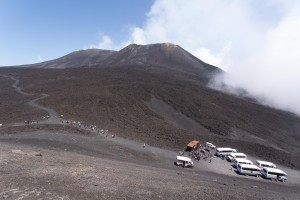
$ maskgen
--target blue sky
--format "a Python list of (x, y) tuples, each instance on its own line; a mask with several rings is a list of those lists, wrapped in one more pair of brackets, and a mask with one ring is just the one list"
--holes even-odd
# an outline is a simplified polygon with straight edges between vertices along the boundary
[(59, 57), (76, 50), (81, 49), (99, 41), (102, 33), (112, 36), (116, 41), (122, 40), (122, 35), (128, 34), (128, 27), (135, 26), (141, 26), (152, 3), (152, 0), (132, 0), (128, 1), (106, 0), (91, 0), (87, 1), (71, 0), (41, 0), (0, 0), (0, 66), (24, 64), (38, 62), (40, 57), (43, 61)]
[(224, 82), (229, 85), (241, 87), (247, 90), (251, 95), (260, 99), (266, 104), (291, 111), (300, 115), (300, 92), (294, 92), (300, 89), (300, 0), (156, 0), (80, 0), (0, 0), (0, 66), (28, 64), (54, 59), (80, 49), (96, 48), (118, 50), (131, 43), (144, 44), (171, 42), (179, 45), (203, 61), (221, 68), (228, 73), (223, 77), (219, 77), (218, 81)]

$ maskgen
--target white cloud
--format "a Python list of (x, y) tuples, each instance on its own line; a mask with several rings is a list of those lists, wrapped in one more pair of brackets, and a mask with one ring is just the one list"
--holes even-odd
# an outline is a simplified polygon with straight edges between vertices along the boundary
[(179, 0), (155, 0), (142, 27), (130, 27), (128, 38), (119, 44), (115, 44), (109, 36), (103, 36), (98, 48), (118, 49), (130, 43), (145, 44), (165, 42), (172, 42), (181, 46), (205, 62), (215, 65), (227, 71), (229, 75), (223, 79), (228, 85), (244, 87), (253, 95), (263, 97), (268, 104), (292, 111), (300, 114), (300, 96), (297, 92), (300, 87), (300, 52), (300, 12), (298, 0), (271, 0), (267, 1), (253, 0), (189, 0), (185, 1)]
[(222, 48), (217, 54), (213, 54), (210, 49), (204, 48), (195, 49), (193, 52), (194, 55), (199, 58), (203, 60), (204, 57), (204, 61), (212, 65), (217, 66), (222, 66), (222, 69), (227, 71), (228, 70), (230, 69), (231, 64), (229, 60), (228, 61), (227, 56), (230, 52), (231, 48), (231, 43), (229, 43)]
[(38, 62), (43, 62), (44, 61), (40, 55), (39, 54), (37, 58)]
[[(100, 42), (97, 44), (93, 44), (88, 47), (82, 48), (85, 49), (93, 49), (93, 48), (109, 50), (118, 50), (128, 45), (133, 42), (128, 40), (124, 40), (124, 41), (120, 43), (116, 43), (109, 35), (103, 34), (102, 32), (100, 33), (99, 34), (100, 38)], [(138, 32), (135, 34), (139, 34)], [(132, 32), (134, 32), (133, 30)]]
[(261, 49), (258, 49), (256, 53), (248, 57), (248, 59), (243, 62), (243, 67), (236, 67), (231, 71), (229, 75), (225, 77), (225, 82), (233, 86), (240, 86), (245, 88), (252, 94), (260, 97), (264, 97), (265, 103), (280, 108), (289, 110), (298, 114), (300, 114), (300, 94), (298, 91), (300, 87), (300, 37), (300, 4), (294, 7), (289, 14), (280, 21), (277, 26), (266, 32), (266, 39), (264, 43), (260, 44)]
[(146, 41), (145, 34), (144, 30), (138, 27), (134, 27), (132, 31), (132, 43), (141, 44), (146, 44)]
[(116, 47), (110, 36), (106, 35), (100, 34), (101, 36), (100, 43), (96, 45), (93, 44), (88, 47), (90, 48), (106, 49), (112, 50), (115, 50)]
[(233, 52), (226, 52), (239, 59), (245, 55), (241, 52), (248, 52), (249, 48), (259, 40), (259, 30), (256, 30), (255, 23), (251, 20), (254, 15), (248, 7), (247, 3), (239, 1), (213, 0), (208, 1), (190, 0), (188, 2), (179, 0), (156, 0), (148, 14), (148, 18), (143, 28), (138, 27), (134, 28), (131, 37), (131, 42), (145, 44), (170, 41), (179, 45), (196, 55), (202, 55), (201, 59), (207, 62), (217, 60), (218, 67), (223, 67), (225, 60), (221, 58), (229, 42), (233, 48)]

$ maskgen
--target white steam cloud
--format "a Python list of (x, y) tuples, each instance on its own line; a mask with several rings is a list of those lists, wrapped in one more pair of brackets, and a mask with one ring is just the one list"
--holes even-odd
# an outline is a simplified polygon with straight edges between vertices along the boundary
[(202, 60), (210, 64), (215, 65), (226, 71), (227, 75), (222, 80), (230, 86), (244, 88), (252, 95), (263, 99), (269, 105), (288, 110), (300, 115), (300, 95), (298, 91), (300, 87), (300, 3), (296, 0), (271, 0), (267, 1), (251, 0), (189, 0), (185, 1), (179, 0), (155, 0), (142, 27), (131, 27), (127, 40), (119, 44), (115, 44), (110, 36), (102, 36), (102, 40), (97, 47), (105, 49), (118, 49), (130, 43), (145, 44), (165, 42), (171, 42), (181, 46)]
[(40, 55), (38, 55), (37, 58), (38, 62), (43, 62), (44, 61)]
[(257, 51), (249, 56), (241, 63), (241, 67), (233, 67), (233, 70), (230, 70), (228, 75), (224, 77), (225, 84), (226, 83), (233, 86), (237, 86), (245, 88), (253, 95), (260, 98), (264, 98), (266, 104), (279, 108), (291, 111), (300, 115), (300, 93), (298, 92), (300, 87), (300, 4), (291, 9), (293, 10), (279, 22), (276, 27), (269, 29), (265, 34), (265, 38), (264, 42), (257, 46)]

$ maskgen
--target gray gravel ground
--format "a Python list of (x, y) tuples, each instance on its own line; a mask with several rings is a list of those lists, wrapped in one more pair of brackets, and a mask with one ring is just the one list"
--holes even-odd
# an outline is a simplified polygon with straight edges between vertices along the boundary
[(143, 148), (141, 143), (119, 138), (73, 134), (65, 132), (36, 131), (27, 133), (5, 134), (0, 135), (0, 199), (173, 199), (295, 199), (300, 199), (299, 171), (291, 170), (293, 176), (289, 176), (289, 180), (284, 183), (267, 180), (261, 178), (240, 176), (229, 170), (230, 163), (214, 157), (211, 164), (203, 161), (196, 163), (194, 169), (188, 169), (174, 166), (173, 163), (176, 153), (171, 151), (147, 146)]

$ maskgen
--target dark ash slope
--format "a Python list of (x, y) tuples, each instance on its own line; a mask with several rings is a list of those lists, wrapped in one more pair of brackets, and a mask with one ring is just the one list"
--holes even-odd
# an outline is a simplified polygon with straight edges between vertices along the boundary
[[(219, 69), (206, 64), (192, 56), (177, 45), (163, 44), (145, 46), (131, 45), (118, 52), (114, 52), (105, 59), (87, 68), (80, 67), (69, 69), (60, 69), (4, 68), (0, 69), (0, 74), (11, 74), (20, 80), (20, 84), (28, 92), (49, 94), (49, 97), (41, 101), (44, 105), (54, 108), (59, 114), (63, 114), (66, 118), (81, 121), (108, 129), (123, 137), (127, 137), (161, 147), (181, 150), (190, 139), (197, 139), (204, 141), (210, 140), (220, 146), (232, 146), (248, 154), (253, 154), (275, 162), (299, 168), (300, 164), (299, 156), (300, 150), (300, 119), (293, 114), (263, 106), (253, 101), (233, 96), (210, 89), (206, 85), (213, 73), (220, 73)], [(184, 126), (184, 119), (180, 123), (180, 118), (176, 118), (177, 126), (163, 111), (156, 111), (148, 107), (152, 100), (160, 100), (185, 117), (200, 125), (199, 131)], [(2, 107), (0, 119), (4, 122), (11, 120), (2, 116), (13, 115)], [(22, 104), (26, 100), (18, 101)], [(10, 104), (7, 98), (5, 103)]]

